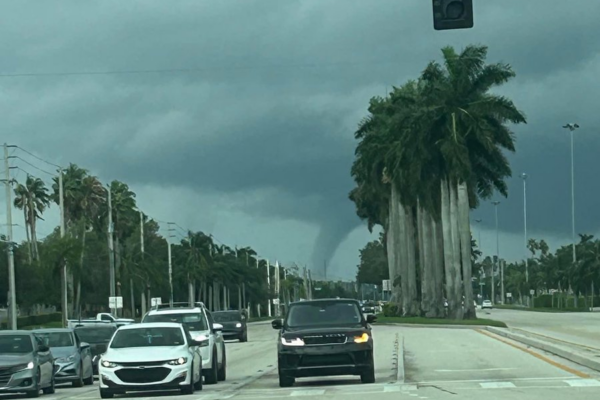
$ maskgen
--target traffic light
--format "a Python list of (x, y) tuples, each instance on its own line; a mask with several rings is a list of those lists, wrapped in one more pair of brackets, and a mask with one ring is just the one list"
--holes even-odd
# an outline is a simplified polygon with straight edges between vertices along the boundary
[(433, 0), (434, 30), (468, 29), (474, 27), (473, 14), (473, 0)]

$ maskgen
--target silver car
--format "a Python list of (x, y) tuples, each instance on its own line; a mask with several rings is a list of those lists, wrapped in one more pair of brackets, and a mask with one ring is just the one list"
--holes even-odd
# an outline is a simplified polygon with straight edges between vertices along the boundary
[(49, 347), (55, 359), (55, 379), (56, 383), (61, 383), (70, 382), (75, 387), (79, 387), (93, 384), (93, 375), (92, 356), (89, 344), (79, 340), (73, 329), (66, 328), (58, 328), (54, 329), (46, 329), (34, 330), (33, 332), (45, 345)]

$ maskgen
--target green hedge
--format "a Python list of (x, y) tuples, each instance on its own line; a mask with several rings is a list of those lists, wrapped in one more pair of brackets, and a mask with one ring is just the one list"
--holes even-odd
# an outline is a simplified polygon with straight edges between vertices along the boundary
[[(534, 304), (535, 308), (554, 308), (558, 309), (559, 301), (561, 305), (560, 309), (575, 309), (585, 311), (591, 306), (591, 296), (579, 296), (577, 307), (575, 307), (574, 296), (568, 296), (564, 294), (555, 294), (553, 299), (553, 295), (549, 294), (544, 294), (534, 298)], [(593, 301), (595, 306), (600, 306), (600, 297), (595, 295)]]
[(382, 308), (382, 312), (385, 317), (394, 317), (401, 316), (401, 312), (400, 305), (395, 303), (391, 303), (389, 302), (384, 304)]
[[(20, 329), (24, 327), (41, 326), (53, 322), (60, 322), (62, 319), (62, 313), (48, 313), (50, 314), (45, 314), (17, 317), (17, 328)], [(6, 329), (8, 323), (3, 323), (3, 328)]]

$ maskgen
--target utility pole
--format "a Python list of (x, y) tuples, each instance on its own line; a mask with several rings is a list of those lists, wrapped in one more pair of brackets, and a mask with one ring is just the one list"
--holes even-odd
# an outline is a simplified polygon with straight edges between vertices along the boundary
[(271, 299), (271, 293), (270, 274), (270, 266), (268, 258), (266, 261), (267, 278), (268, 298), (268, 316), (270, 317), (272, 316)]
[[(144, 215), (142, 211), (139, 211), (140, 219), (140, 244), (141, 266), (143, 270), (145, 270), (144, 261), (145, 248), (144, 243)], [(145, 315), (147, 309), (149, 298), (147, 301), (145, 292), (146, 290), (146, 286), (147, 282), (143, 282), (141, 290), (141, 310), (142, 316)]]
[[(112, 216), (112, 192), (110, 184), (108, 184), (108, 236), (109, 258), (109, 268), (110, 290), (110, 297), (115, 297), (116, 293), (115, 278), (115, 270), (114, 237), (114, 228)], [(112, 315), (116, 315), (116, 308), (111, 309)]]
[(529, 282), (528, 265), (528, 255), (527, 251), (528, 251), (527, 247), (528, 243), (527, 234), (527, 192), (526, 188), (527, 188), (526, 182), (528, 177), (526, 173), (521, 173), (521, 177), (523, 181), (523, 197), (524, 201), (523, 205), (524, 221), (524, 232), (525, 258), (525, 266), (526, 282)]
[[(63, 308), (63, 326), (67, 328), (68, 322), (68, 284), (67, 269), (66, 260), (63, 260), (62, 264), (61, 273), (61, 280), (65, 284), (61, 284), (62, 288), (61, 299), (61, 308)], [(59, 196), (60, 218), (60, 235), (63, 239), (65, 235), (65, 223), (64, 200), (63, 173), (62, 168), (59, 168), (58, 172), (59, 174), (58, 178), (59, 184)]]
[(572, 256), (573, 264), (577, 263), (576, 262), (576, 253), (575, 230), (575, 202), (574, 163), (574, 131), (580, 127), (577, 123), (568, 123), (562, 127), (570, 131), (570, 139), (571, 161), (571, 198), (572, 228)]
[(171, 237), (174, 237), (173, 236), (170, 232), (174, 231), (174, 229), (170, 227), (173, 223), (172, 222), (168, 222), (168, 233), (169, 231), (168, 238), (168, 270), (169, 280), (170, 294), (169, 303), (172, 308), (173, 304), (173, 292), (172, 271), (172, 260)]
[(280, 315), (280, 268), (277, 260), (276, 259), (275, 268), (275, 277), (276, 283), (275, 290), (275, 294), (277, 301), (275, 312), (275, 314), (278, 318)]
[[(493, 268), (492, 275), (492, 303), (495, 304), (495, 275), (496, 265), (500, 266), (499, 265), (500, 261), (499, 254), (499, 241), (498, 218), (498, 205), (501, 203), (498, 201), (494, 201), (492, 203), (495, 207), (495, 211), (496, 233), (496, 258), (495, 262), (492, 267)], [(502, 293), (502, 299), (504, 298)]]
[(15, 271), (14, 262), (13, 244), (12, 225), (12, 205), (11, 194), (12, 188), (10, 174), (10, 170), (8, 150), (8, 146), (5, 142), (4, 147), (5, 182), (6, 193), (7, 213), (7, 241), (8, 263), (9, 269), (8, 273), (9, 277), (9, 303), (10, 330), (17, 330), (17, 319), (16, 296)]
[(324, 280), (327, 281), (327, 260), (324, 260)]

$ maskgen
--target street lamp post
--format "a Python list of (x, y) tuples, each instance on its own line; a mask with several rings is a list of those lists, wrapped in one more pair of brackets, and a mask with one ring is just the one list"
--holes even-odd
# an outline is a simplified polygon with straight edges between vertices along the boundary
[(577, 123), (568, 123), (562, 127), (570, 131), (570, 139), (571, 161), (571, 197), (572, 225), (572, 253), (573, 265), (576, 261), (576, 254), (575, 231), (575, 200), (574, 177), (574, 131), (580, 127)]
[[(495, 212), (496, 234), (496, 263), (494, 263), (492, 274), (492, 301), (494, 304), (495, 300), (495, 265), (500, 265), (499, 250), (499, 240), (498, 217), (498, 206), (500, 203), (500, 201), (493, 201), (492, 203), (495, 207)], [(504, 304), (503, 298), (504, 300), (504, 293), (502, 293), (501, 299)], [(501, 285), (502, 292), (503, 292), (503, 279)]]
[(524, 234), (525, 256), (525, 268), (526, 282), (530, 281), (529, 280), (528, 267), (528, 259), (527, 246), (528, 242), (527, 235), (527, 209), (526, 182), (528, 177), (526, 173), (521, 173), (521, 177), (523, 181), (523, 197), (524, 201), (523, 205), (524, 225)]

